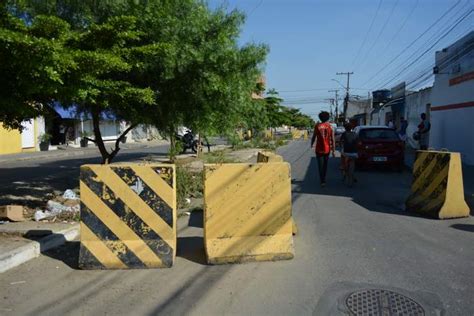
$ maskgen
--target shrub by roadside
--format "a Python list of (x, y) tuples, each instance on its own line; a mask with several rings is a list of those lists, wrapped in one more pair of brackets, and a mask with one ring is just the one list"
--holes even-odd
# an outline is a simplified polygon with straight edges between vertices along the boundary
[(190, 170), (184, 166), (177, 166), (176, 172), (177, 192), (177, 205), (178, 209), (184, 208), (188, 206), (186, 199), (191, 198), (201, 198), (203, 195), (203, 171), (198, 172)]

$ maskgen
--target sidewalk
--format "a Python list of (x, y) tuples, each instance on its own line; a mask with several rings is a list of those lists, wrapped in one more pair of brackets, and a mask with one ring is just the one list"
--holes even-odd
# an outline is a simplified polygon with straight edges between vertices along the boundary
[(4, 272), (19, 265), (37, 257), (44, 252), (64, 244), (68, 241), (76, 240), (79, 236), (79, 223), (54, 223), (32, 222), (18, 222), (16, 223), (5, 223), (0, 225), (0, 273)]
[[(22, 153), (14, 154), (0, 155), (0, 163), (4, 162), (21, 161), (54, 158), (77, 157), (95, 153), (98, 155), (100, 154), (98, 148), (93, 145), (86, 148), (62, 147), (58, 148), (57, 150), (53, 150), (41, 152)], [(137, 149), (144, 148), (148, 148), (168, 144), (168, 141), (164, 140), (153, 140), (155, 141), (143, 142), (137, 142), (121, 144), (120, 146), (121, 150)], [(106, 143), (106, 147), (108, 148), (110, 144)]]

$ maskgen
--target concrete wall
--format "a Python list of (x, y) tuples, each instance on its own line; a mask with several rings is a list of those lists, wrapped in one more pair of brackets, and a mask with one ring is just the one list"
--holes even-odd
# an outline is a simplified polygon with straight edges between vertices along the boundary
[(430, 146), (436, 148), (446, 148), (451, 151), (461, 152), (463, 162), (472, 165), (474, 164), (474, 136), (472, 132), (474, 120), (474, 30), (462, 39), (445, 49), (436, 53), (436, 64), (439, 70), (439, 74), (436, 74), (432, 93), (432, 103), (431, 120), (432, 126), (430, 138)]
[(388, 107), (384, 107), (379, 110), (378, 112), (373, 114), (371, 118), (370, 123), (369, 125), (378, 126), (382, 126), (386, 125), (386, 119), (387, 115), (391, 115), (391, 108), (389, 105)]
[(19, 153), (22, 151), (21, 142), (21, 136), (19, 131), (17, 130), (7, 130), (1, 123), (0, 128), (0, 154), (6, 154)]
[(357, 115), (360, 118), (364, 117), (363, 120), (365, 120), (366, 124), (370, 124), (370, 113), (372, 109), (372, 101), (369, 99), (364, 99), (360, 100), (349, 100), (346, 115), (347, 118), (352, 118)]
[(33, 130), (34, 143), (32, 147), (23, 147), (22, 141), (22, 137), (21, 133), (17, 130), (8, 130), (0, 122), (0, 155), (5, 154), (10, 154), (26, 152), (30, 152), (39, 151), (39, 142), (38, 138), (41, 134), (45, 133), (45, 123), (43, 117), (40, 117), (32, 120)]
[[(100, 128), (104, 141), (113, 141), (117, 139), (120, 135), (120, 125), (119, 121), (109, 120), (111, 121), (100, 121)], [(80, 138), (82, 128), (84, 132), (89, 133), (89, 138), (94, 138), (93, 133), (93, 129), (92, 120), (86, 120), (82, 122), (82, 127), (81, 129), (81, 122), (77, 121), (75, 124), (75, 136), (76, 134), (75, 144), (79, 144), (81, 137)]]

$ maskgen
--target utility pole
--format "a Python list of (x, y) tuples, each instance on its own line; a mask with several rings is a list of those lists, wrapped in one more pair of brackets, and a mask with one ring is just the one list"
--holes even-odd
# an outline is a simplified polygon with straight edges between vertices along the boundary
[(350, 75), (351, 75), (355, 74), (352, 72), (339, 72), (335, 74), (338, 75), (347, 75), (346, 95), (346, 96), (344, 100), (344, 103), (343, 118), (345, 122), (349, 98), (349, 93)]
[(333, 89), (335, 90), (328, 90), (328, 92), (334, 92), (335, 94), (335, 120), (337, 124), (338, 116), (338, 94), (339, 90), (337, 89)]
[(332, 119), (333, 115), (333, 111), (334, 101), (336, 101), (332, 98), (327, 98), (329, 99), (324, 99), (325, 101), (329, 101), (330, 109), (330, 116)]

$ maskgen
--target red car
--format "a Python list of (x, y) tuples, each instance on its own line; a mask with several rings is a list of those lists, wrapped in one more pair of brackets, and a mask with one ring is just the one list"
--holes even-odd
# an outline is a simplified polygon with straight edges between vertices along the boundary
[(385, 126), (357, 126), (354, 130), (358, 135), (358, 156), (356, 163), (358, 166), (381, 165), (394, 167), (401, 171), (404, 164), (404, 157), (405, 143), (401, 140), (396, 132), (393, 128), (389, 128)]

